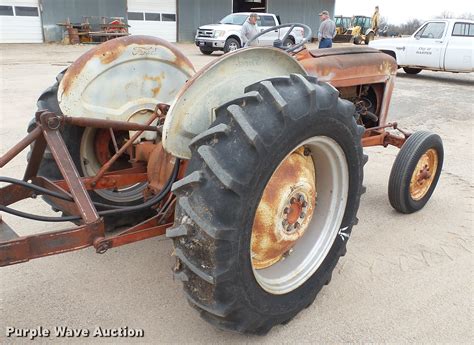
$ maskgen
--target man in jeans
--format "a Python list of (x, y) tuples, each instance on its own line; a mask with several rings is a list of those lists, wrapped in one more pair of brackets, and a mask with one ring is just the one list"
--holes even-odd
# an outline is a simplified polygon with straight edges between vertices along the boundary
[(321, 22), (318, 32), (319, 48), (331, 48), (333, 39), (336, 34), (336, 26), (334, 22), (329, 17), (329, 12), (325, 10), (320, 13), (319, 14)]
[(252, 38), (258, 34), (257, 20), (258, 18), (257, 13), (251, 13), (248, 19), (246, 20), (241, 29), (242, 42), (242, 46), (246, 46), (244, 45)]

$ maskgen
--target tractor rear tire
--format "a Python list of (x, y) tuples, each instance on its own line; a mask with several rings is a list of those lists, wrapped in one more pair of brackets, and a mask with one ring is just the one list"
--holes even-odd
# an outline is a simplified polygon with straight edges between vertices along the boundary
[[(80, 145), (86, 131), (83, 127), (66, 125), (60, 130), (63, 139), (74, 163), (80, 175), (85, 176), (83, 169)], [(145, 210), (113, 215), (104, 217), (107, 232), (111, 231), (119, 227), (134, 225), (145, 219), (149, 218), (153, 213), (151, 209), (149, 211)], [(58, 102), (57, 97), (58, 87), (66, 71), (65, 69), (57, 75), (55, 83), (41, 94), (37, 102), (37, 110), (48, 110), (57, 114), (62, 114)], [(43, 156), (38, 172), (38, 176), (42, 176), (51, 180), (60, 180), (64, 179), (48, 147), (47, 147)], [(128, 193), (126, 198), (121, 198), (119, 193), (112, 200), (95, 192), (89, 192), (92, 201), (108, 205), (117, 206), (128, 206), (137, 205), (143, 202), (143, 196), (141, 199), (136, 195), (132, 196)], [(64, 215), (69, 215), (50, 199), (44, 195), (44, 200), (56, 211), (62, 211)], [(34, 117), (29, 123), (27, 131), (31, 132), (36, 126)], [(96, 207), (99, 211), (105, 209), (102, 207)]]
[[(312, 77), (293, 75), (262, 81), (247, 87), (244, 96), (217, 108), (215, 121), (210, 128), (194, 138), (190, 145), (192, 153), (185, 177), (172, 186), (177, 198), (174, 226), (167, 231), (167, 236), (173, 239), (176, 259), (175, 277), (183, 281), (185, 294), (191, 305), (198, 310), (204, 319), (219, 328), (238, 332), (264, 335), (275, 325), (288, 323), (296, 314), (311, 304), (322, 287), (330, 281), (332, 273), (340, 257), (344, 255), (352, 227), (357, 221), (356, 215), (363, 190), (363, 166), (366, 161), (361, 144), (363, 127), (356, 124), (353, 103), (339, 99), (337, 89)], [(266, 276), (268, 268), (256, 268), (254, 258), (255, 250), (251, 246), (257, 211), (263, 201), (263, 194), (276, 172), (290, 154), (304, 151), (315, 167), (317, 194), (318, 203), (312, 210), (309, 226), (303, 240), (296, 243), (294, 249), (295, 255), (275, 263), (270, 268), (280, 270), (282, 275), (300, 278), (284, 280), (283, 286), (272, 284), (272, 279)], [(326, 230), (328, 236), (324, 246), (314, 239)], [(322, 254), (317, 258), (299, 261), (300, 254), (307, 258), (316, 253)], [(301, 275), (293, 266), (295, 261), (303, 269)], [(343, 176), (338, 184), (336, 176)], [(289, 170), (290, 176), (298, 169)], [(341, 198), (335, 197), (342, 190)]]
[(444, 151), (441, 138), (436, 134), (425, 131), (419, 131), (410, 135), (400, 150), (393, 164), (389, 180), (388, 189), (388, 194), (390, 203), (394, 209), (402, 213), (409, 214), (417, 211), (423, 208), (430, 198), (436, 187), (442, 169), (444, 157)]

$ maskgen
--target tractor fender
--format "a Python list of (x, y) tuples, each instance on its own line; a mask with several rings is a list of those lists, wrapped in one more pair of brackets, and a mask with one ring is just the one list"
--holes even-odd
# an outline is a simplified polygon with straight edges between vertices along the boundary
[(372, 34), (373, 32), (375, 36), (375, 31), (372, 29), (370, 28), (366, 30), (365, 34), (366, 36), (370, 33), (372, 32)]
[[(68, 69), (61, 81), (58, 91), (58, 102), (62, 113), (68, 116), (125, 121), (144, 123), (149, 119), (158, 103), (170, 104), (184, 84), (195, 72), (193, 65), (178, 49), (166, 41), (156, 37), (136, 35), (110, 40), (91, 49), (76, 60)], [(144, 132), (145, 136), (148, 140), (157, 135), (153, 132)]]
[(213, 61), (193, 76), (180, 91), (171, 106), (165, 120), (162, 139), (165, 150), (178, 158), (188, 159), (192, 156), (189, 146), (193, 138), (207, 129), (215, 119), (215, 108), (244, 95), (246, 87), (262, 80), (278, 76), (286, 76), (292, 73), (307, 74), (301, 64), (283, 50), (265, 47), (253, 47), (238, 50), (224, 55), (220, 58)]

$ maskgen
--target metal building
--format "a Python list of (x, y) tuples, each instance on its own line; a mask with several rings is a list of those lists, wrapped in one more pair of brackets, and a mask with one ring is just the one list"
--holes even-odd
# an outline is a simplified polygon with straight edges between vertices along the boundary
[(231, 12), (266, 12), (273, 13), (280, 16), (282, 23), (298, 22), (309, 25), (313, 31), (313, 36), (317, 36), (317, 31), (320, 23), (318, 13), (324, 10), (328, 10), (333, 16), (335, 5), (335, 0), (177, 0), (178, 16), (178, 41), (185, 42), (193, 41), (196, 30), (200, 25), (216, 23)]
[(86, 17), (93, 21), (103, 17), (120, 17), (130, 25), (129, 32), (133, 34), (144, 34), (157, 36), (172, 42), (190, 42), (194, 40), (196, 30), (200, 25), (216, 23), (225, 16), (233, 12), (245, 12), (249, 11), (274, 13), (280, 16), (283, 23), (298, 22), (309, 25), (315, 34), (319, 25), (318, 13), (324, 9), (334, 12), (335, 0), (160, 0), (0, 0), (0, 43), (20, 43), (57, 42), (63, 40), (65, 33), (65, 27), (57, 24), (68, 21), (72, 23), (82, 23)]

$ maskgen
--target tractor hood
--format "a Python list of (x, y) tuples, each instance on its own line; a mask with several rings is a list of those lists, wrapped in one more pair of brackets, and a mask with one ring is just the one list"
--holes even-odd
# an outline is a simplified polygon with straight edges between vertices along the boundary
[(345, 47), (325, 49), (305, 50), (297, 54), (297, 58), (303, 66), (309, 75), (316, 76), (321, 81), (327, 82), (336, 87), (341, 87), (357, 85), (363, 83), (383, 83), (397, 74), (397, 64), (394, 58), (376, 49), (368, 47)]

